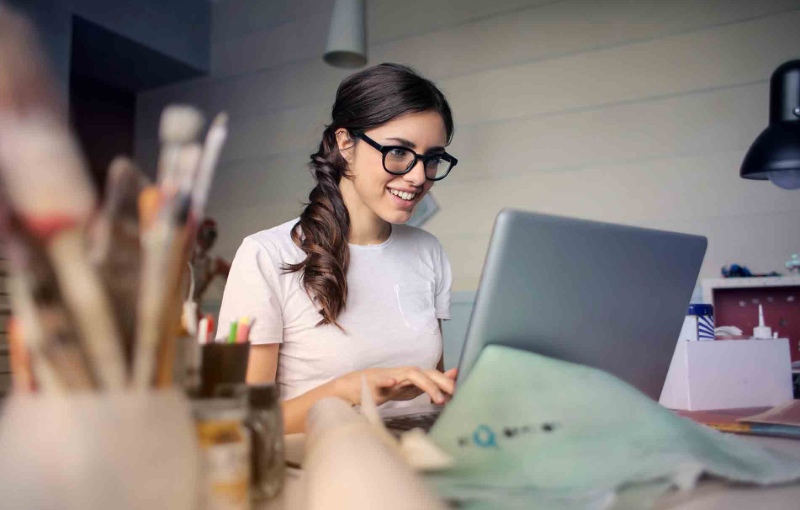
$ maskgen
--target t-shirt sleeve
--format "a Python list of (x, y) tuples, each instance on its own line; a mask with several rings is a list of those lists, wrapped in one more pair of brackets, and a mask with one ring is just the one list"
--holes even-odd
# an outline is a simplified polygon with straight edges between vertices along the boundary
[(254, 319), (249, 336), (251, 344), (281, 343), (283, 339), (283, 325), (282, 310), (276, 265), (266, 248), (256, 241), (246, 237), (235, 255), (225, 287), (219, 315), (218, 327), (215, 338), (227, 337), (231, 323), (244, 316), (248, 316)]
[(436, 273), (435, 290), (435, 309), (437, 318), (448, 320), (451, 318), (451, 296), (452, 276), (450, 262), (441, 244), (437, 242), (437, 253), (438, 255), (435, 269)]

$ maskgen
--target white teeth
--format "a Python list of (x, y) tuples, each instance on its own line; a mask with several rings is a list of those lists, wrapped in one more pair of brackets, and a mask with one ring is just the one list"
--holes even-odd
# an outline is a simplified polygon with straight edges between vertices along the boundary
[(417, 193), (412, 193), (404, 192), (393, 189), (389, 189), (390, 193), (394, 194), (396, 196), (408, 201), (412, 200), (416, 197)]

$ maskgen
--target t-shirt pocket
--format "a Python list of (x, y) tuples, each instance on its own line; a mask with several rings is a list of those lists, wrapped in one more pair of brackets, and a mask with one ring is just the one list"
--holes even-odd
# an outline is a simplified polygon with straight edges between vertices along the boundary
[(438, 322), (436, 318), (434, 300), (434, 286), (433, 282), (423, 282), (414, 282), (395, 285), (399, 305), (402, 316), (407, 327), (418, 333), (435, 334), (438, 330)]

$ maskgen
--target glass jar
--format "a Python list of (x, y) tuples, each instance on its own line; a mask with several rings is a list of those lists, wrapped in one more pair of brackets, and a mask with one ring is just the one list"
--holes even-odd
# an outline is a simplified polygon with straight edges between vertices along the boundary
[(251, 466), (251, 495), (255, 501), (273, 498), (279, 493), (283, 485), (285, 473), (285, 465), (283, 420), (281, 410), (279, 388), (274, 384), (249, 385), (247, 397), (249, 404), (249, 413), (246, 422), (252, 433)]
[(203, 400), (195, 400), (192, 405), (199, 444), (201, 465), (200, 506), (203, 510), (250, 510), (250, 478), (251, 436), (245, 426), (248, 415), (248, 410), (243, 399), (229, 398), (218, 398)]

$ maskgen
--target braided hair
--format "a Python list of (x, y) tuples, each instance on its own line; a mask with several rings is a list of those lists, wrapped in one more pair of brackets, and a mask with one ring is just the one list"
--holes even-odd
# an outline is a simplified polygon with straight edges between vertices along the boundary
[(332, 110), (332, 122), (325, 129), (317, 152), (311, 155), (310, 168), (317, 183), (310, 193), (308, 202), (291, 234), (293, 241), (306, 255), (305, 259), (295, 264), (283, 264), (284, 272), (301, 272), (303, 287), (320, 309), (321, 319), (317, 326), (331, 324), (341, 328), (336, 320), (345, 309), (347, 298), (347, 274), (350, 258), (348, 243), (350, 220), (339, 186), (341, 179), (347, 177), (348, 166), (338, 147), (335, 133), (342, 128), (352, 132), (372, 129), (403, 115), (434, 110), (442, 116), (449, 143), (453, 133), (453, 122), (450, 108), (443, 94), (432, 82), (420, 76), (409, 67), (396, 64), (381, 64), (351, 75), (340, 84)]

